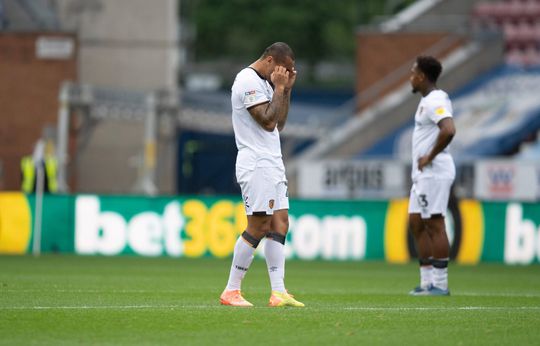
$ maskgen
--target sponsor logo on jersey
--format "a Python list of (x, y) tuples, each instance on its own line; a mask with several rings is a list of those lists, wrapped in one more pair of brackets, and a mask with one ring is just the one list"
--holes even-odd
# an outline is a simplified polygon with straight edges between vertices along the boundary
[(245, 102), (249, 103), (253, 103), (257, 100), (256, 91), (254, 90), (246, 92), (245, 93)]
[(441, 116), (445, 114), (445, 109), (442, 107), (440, 107), (436, 109), (435, 112), (437, 115)]

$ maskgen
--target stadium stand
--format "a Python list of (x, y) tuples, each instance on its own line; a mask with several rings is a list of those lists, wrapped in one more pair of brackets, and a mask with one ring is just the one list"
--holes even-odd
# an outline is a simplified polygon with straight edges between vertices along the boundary
[[(524, 69), (513, 66), (502, 65), (476, 79), (458, 91), (452, 96), (456, 126), (459, 130), (452, 144), (451, 149), (456, 159), (468, 160), (476, 157), (509, 155), (518, 151), (521, 143), (534, 136), (540, 127), (540, 101), (536, 95), (536, 87), (540, 82), (540, 67)], [(412, 117), (407, 125), (389, 135), (370, 148), (357, 154), (357, 157), (372, 156), (393, 156), (406, 160), (410, 159), (410, 145), (413, 123)]]
[[(402, 33), (414, 38), (431, 35), (433, 39), (419, 49), (410, 49), (415, 54), (424, 53), (440, 56), (446, 70), (441, 79), (441, 87), (464, 100), (467, 89), (471, 92), (475, 78), (484, 82), (519, 74), (519, 68), (497, 67), (504, 61), (511, 65), (531, 67), (540, 64), (540, 52), (538, 48), (540, 37), (540, 1), (499, 1), (495, 2), (455, 0), (419, 0), (394, 17), (385, 19), (370, 28), (359, 28), (359, 32), (396, 37)], [(283, 153), (287, 160), (294, 192), (294, 169), (302, 160), (333, 157), (352, 158), (374, 154), (394, 153), (393, 145), (398, 131), (406, 128), (418, 101), (416, 95), (411, 95), (407, 80), (408, 72), (412, 63), (412, 55), (396, 61), (396, 65), (380, 79), (363, 89), (359, 95), (308, 95), (296, 90), (290, 112), (289, 122), (283, 135)], [(82, 63), (80, 85), (73, 85), (74, 94), (86, 83), (93, 84), (92, 104), (82, 102), (73, 94), (73, 107), (84, 106), (95, 129), (82, 134), (80, 142), (85, 150), (77, 161), (81, 173), (78, 182), (80, 191), (129, 192), (135, 177), (131, 161), (139, 154), (135, 151), (124, 151), (115, 156), (126, 158), (123, 162), (104, 161), (105, 143), (118, 142), (118, 128), (123, 128), (125, 147), (139, 145), (142, 126), (117, 125), (113, 120), (140, 119), (146, 110), (144, 102), (145, 93), (164, 89), (171, 84), (170, 78), (162, 78), (153, 84), (139, 85), (133, 90), (126, 89), (124, 85), (134, 85), (130, 79), (111, 78), (110, 70), (117, 70), (117, 66), (104, 65), (101, 73), (89, 73)], [(169, 90), (175, 98), (174, 119), (177, 140), (167, 141), (167, 151), (177, 150), (177, 179), (159, 178), (161, 182), (168, 181), (160, 191), (174, 192), (171, 181), (176, 180), (177, 192), (183, 192), (181, 186), (195, 187), (215, 192), (237, 192), (230, 189), (209, 189), (200, 182), (187, 182), (181, 174), (187, 154), (185, 145), (210, 138), (219, 142), (225, 156), (235, 156), (230, 121), (230, 105), (228, 92), (199, 92)], [(65, 8), (55, 8), (54, 1), (7, 0), (1, 2), (0, 14), (9, 12), (10, 18), (2, 18), (2, 25), (12, 29), (55, 28), (60, 24), (73, 21), (71, 13), (79, 2)], [(95, 32), (83, 26), (82, 52), (87, 62), (104, 52), (94, 52), (98, 47), (91, 42), (110, 42), (106, 32)], [(101, 186), (101, 171), (122, 178), (123, 185)], [(203, 178), (210, 166), (193, 161), (192, 168), (200, 167), (200, 171), (192, 176)], [(125, 66), (124, 76), (132, 76), (131, 70), (140, 71), (139, 65)], [(505, 152), (519, 144), (506, 142), (496, 152)], [(200, 151), (198, 156), (190, 154), (192, 158), (200, 158), (201, 162), (214, 162)], [(91, 15), (111, 19), (112, 14), (95, 10)], [(174, 42), (175, 35), (158, 31), (155, 36), (163, 35)], [(173, 64), (162, 71), (165, 77), (176, 68)], [(126, 33), (122, 26), (116, 28), (112, 20), (109, 25), (121, 34)], [(158, 159), (158, 172), (169, 170), (168, 166), (159, 166), (163, 160)], [(157, 114), (164, 112), (158, 99)], [(510, 112), (499, 119), (513, 119)], [(360, 103), (370, 106), (357, 111)], [(232, 186), (219, 181), (216, 186)], [(109, 127), (105, 119), (113, 119)], [(190, 146), (202, 150), (203, 146)], [(140, 64), (150, 63), (141, 59)], [(81, 20), (82, 25), (90, 22)], [(520, 128), (527, 128), (526, 122)]]
[[(511, 0), (494, 2), (479, 2), (472, 8), (472, 25), (475, 32), (501, 31), (504, 44), (504, 57), (505, 63), (478, 77), (458, 91), (454, 92), (453, 96), (457, 126), (461, 129), (453, 144), (452, 149), (456, 156), (466, 159), (471, 157), (484, 156), (509, 155), (518, 152), (521, 143), (534, 135), (540, 126), (540, 103), (535, 100), (535, 87), (540, 81), (540, 0)], [(357, 156), (372, 155), (378, 156), (393, 155), (406, 159), (410, 156), (406, 144), (410, 139), (412, 128), (409, 123), (369, 148), (358, 153)], [(519, 153), (517, 157), (530, 157), (538, 154), (537, 144), (525, 144), (526, 150)]]
[[(375, 94), (370, 107), (362, 110), (331, 132), (324, 138), (293, 159), (289, 166), (294, 169), (305, 160), (336, 157), (343, 158), (352, 158), (372, 147), (383, 138), (408, 123), (418, 104), (418, 98), (410, 92), (408, 80), (409, 71), (416, 55), (427, 54), (441, 57), (445, 70), (440, 80), (441, 87), (450, 92), (454, 92), (484, 73), (500, 65), (503, 60), (502, 54), (503, 48), (500, 34), (492, 31), (473, 31), (469, 24), (474, 2), (454, 0), (450, 1), (419, 1), (414, 4), (420, 7), (424, 2), (431, 6), (423, 6), (422, 10), (409, 17), (407, 22), (401, 22), (394, 32), (389, 32), (387, 23), (394, 20), (393, 17), (375, 27), (360, 28), (359, 33), (368, 32), (370, 37), (380, 35), (382, 41), (401, 35), (414, 38), (411, 34), (416, 34), (420, 39), (433, 33), (434, 26), (447, 35), (428, 46), (424, 45), (412, 50), (410, 56), (395, 67), (395, 70), (382, 76), (381, 81), (391, 74), (400, 74), (393, 79), (400, 82), (387, 92)], [(368, 60), (358, 62), (369, 65), (376, 63), (377, 55)], [(373, 91), (365, 88), (356, 98), (360, 99)], [(371, 88), (380, 88), (375, 82)], [(359, 50), (362, 46), (362, 41), (358, 41)], [(400, 52), (388, 52), (388, 54), (395, 54)]]
[(487, 2), (480, 2), (475, 5), (472, 14), (472, 22), (476, 30), (499, 30), (503, 32), (505, 47), (505, 54), (506, 62), (513, 65), (528, 66), (532, 66), (540, 64), (540, 1), (536, 0), (508, 0), (510, 1)]

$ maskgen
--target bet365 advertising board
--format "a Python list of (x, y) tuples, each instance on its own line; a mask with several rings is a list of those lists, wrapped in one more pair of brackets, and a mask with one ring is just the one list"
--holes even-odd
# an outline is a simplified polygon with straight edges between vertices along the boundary
[[(43, 201), (40, 248), (43, 253), (74, 253), (84, 255), (127, 255), (189, 257), (193, 258), (206, 256), (226, 257), (231, 255), (237, 238), (247, 225), (242, 201), (236, 198), (187, 196), (169, 197), (153, 197), (78, 195), (45, 195)], [(294, 200), (290, 200), (290, 229), (286, 242), (286, 253), (289, 258), (305, 260), (386, 260), (393, 263), (406, 263), (415, 256), (414, 245), (407, 229), (407, 200), (373, 201), (344, 201)], [(452, 245), (451, 255), (459, 264), (474, 264), (482, 261), (503, 262), (510, 264), (528, 264), (540, 261), (540, 203), (528, 203), (480, 202), (472, 200), (452, 201), (446, 220), (448, 232)], [(0, 254), (22, 254), (31, 253), (34, 231), (35, 196), (18, 193), (0, 193)]]

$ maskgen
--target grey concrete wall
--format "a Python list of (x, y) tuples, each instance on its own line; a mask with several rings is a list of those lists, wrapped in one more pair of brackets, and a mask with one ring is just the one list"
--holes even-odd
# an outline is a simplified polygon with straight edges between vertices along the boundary
[[(159, 89), (176, 90), (177, 86), (178, 60), (178, 0), (57, 0), (58, 10), (63, 28), (77, 32), (80, 41), (79, 58), (79, 82), (87, 84), (119, 89), (151, 92)], [(86, 144), (78, 149), (74, 162), (77, 185), (74, 191), (108, 193), (132, 193), (137, 180), (138, 164), (144, 151), (144, 121), (103, 120), (95, 125)], [(157, 142), (158, 154), (157, 181), (160, 193), (175, 193), (175, 165), (176, 159), (174, 138), (169, 136)]]
[(78, 31), (80, 43), (80, 82), (89, 84), (140, 90), (149, 90), (161, 88), (176, 88), (176, 77), (178, 69), (178, 17), (177, 0), (59, 0), (59, 10), (62, 24), (66, 29)]

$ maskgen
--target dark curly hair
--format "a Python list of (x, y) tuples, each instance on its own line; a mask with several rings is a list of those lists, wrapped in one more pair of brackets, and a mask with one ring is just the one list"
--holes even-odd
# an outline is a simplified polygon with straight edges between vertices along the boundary
[(440, 62), (435, 58), (431, 56), (418, 56), (416, 59), (417, 68), (425, 75), (430, 82), (435, 83), (440, 75), (442, 71), (442, 66)]

